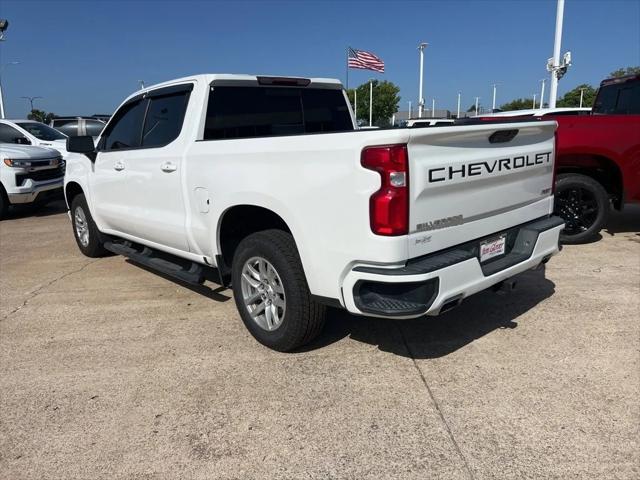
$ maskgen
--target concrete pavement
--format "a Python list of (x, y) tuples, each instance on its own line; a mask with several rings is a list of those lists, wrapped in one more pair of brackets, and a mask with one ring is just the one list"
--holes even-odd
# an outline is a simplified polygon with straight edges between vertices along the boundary
[(517, 291), (505, 297), (485, 291), (440, 317), (408, 321), (375, 320), (331, 310), (324, 334), (312, 345), (295, 354), (275, 353), (257, 344), (243, 327), (228, 289), (188, 289), (115, 256), (96, 260), (83, 257), (76, 247), (62, 203), (36, 213), (21, 209), (0, 226), (0, 479), (212, 479), (409, 479), (570, 478), (627, 479), (640, 478), (640, 208), (615, 217), (601, 240), (587, 245), (566, 247), (545, 269), (522, 274)]

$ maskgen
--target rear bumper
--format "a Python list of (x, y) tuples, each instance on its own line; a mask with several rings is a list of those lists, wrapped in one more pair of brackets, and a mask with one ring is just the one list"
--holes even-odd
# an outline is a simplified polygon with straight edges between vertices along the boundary
[(547, 217), (484, 238), (491, 238), (504, 232), (510, 238), (511, 248), (506, 254), (485, 264), (479, 263), (478, 248), (484, 237), (443, 251), (410, 260), (402, 267), (389, 267), (365, 265), (357, 265), (345, 277), (342, 288), (345, 306), (350, 313), (373, 316), (399, 318), (413, 318), (425, 315), (436, 315), (449, 306), (459, 303), (462, 299), (492, 286), (522, 272), (535, 267), (546, 261), (559, 250), (558, 239), (565, 222), (558, 217)]

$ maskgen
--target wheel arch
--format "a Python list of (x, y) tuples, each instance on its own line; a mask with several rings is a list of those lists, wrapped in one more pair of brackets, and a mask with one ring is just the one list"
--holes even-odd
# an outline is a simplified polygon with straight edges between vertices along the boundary
[(611, 198), (613, 204), (616, 209), (620, 209), (622, 207), (624, 195), (622, 173), (617, 163), (607, 156), (591, 153), (571, 153), (571, 154), (559, 156), (557, 174), (567, 174), (572, 173), (585, 175), (600, 183)]
[(72, 204), (73, 200), (77, 195), (85, 193), (81, 185), (74, 181), (69, 181), (65, 186), (64, 191), (66, 203), (68, 208), (70, 209)]
[(249, 235), (261, 231), (269, 229), (276, 229), (284, 231), (292, 235), (295, 243), (295, 237), (289, 225), (280, 214), (269, 208), (258, 205), (250, 204), (238, 204), (229, 207), (221, 213), (218, 223), (216, 236), (217, 240), (217, 245), (220, 259), (224, 261), (225, 266), (218, 267), (229, 268), (231, 264), (234, 254), (240, 242)]

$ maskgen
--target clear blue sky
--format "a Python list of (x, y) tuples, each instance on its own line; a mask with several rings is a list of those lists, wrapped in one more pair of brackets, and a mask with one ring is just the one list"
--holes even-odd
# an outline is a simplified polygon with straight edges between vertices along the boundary
[[(41, 95), (35, 106), (60, 114), (111, 113), (125, 96), (137, 88), (139, 78), (150, 84), (194, 73), (215, 72), (337, 77), (345, 81), (345, 48), (349, 46), (374, 52), (386, 62), (386, 74), (351, 70), (350, 85), (362, 83), (371, 77), (391, 80), (401, 86), (401, 109), (406, 109), (408, 100), (416, 101), (418, 94), (418, 54), (416, 48), (419, 41), (430, 42), (425, 59), (425, 95), (428, 105), (434, 96), (437, 107), (455, 108), (457, 90), (463, 91), (463, 105), (468, 108), (477, 94), (485, 105), (491, 105), (491, 83), (498, 82), (498, 103), (539, 92), (539, 79), (546, 75), (545, 60), (552, 55), (556, 0), (382, 2), (364, 1), (285, 2), (141, 1), (57, 1), (0, 0), (0, 17), (10, 19), (7, 40), (0, 45), (0, 64), (16, 60), (23, 63), (3, 68), (2, 77), (9, 117), (25, 116), (28, 103), (19, 97)], [(640, 0), (566, 0), (563, 51), (572, 50), (574, 65), (560, 83), (560, 94), (580, 83), (596, 84), (611, 71), (621, 66), (640, 65)]]

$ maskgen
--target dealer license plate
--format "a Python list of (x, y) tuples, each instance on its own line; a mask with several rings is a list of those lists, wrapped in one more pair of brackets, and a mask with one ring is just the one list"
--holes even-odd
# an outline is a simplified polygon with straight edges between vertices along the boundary
[(506, 238), (504, 235), (499, 238), (485, 241), (480, 243), (480, 261), (484, 262), (490, 259), (505, 254)]

